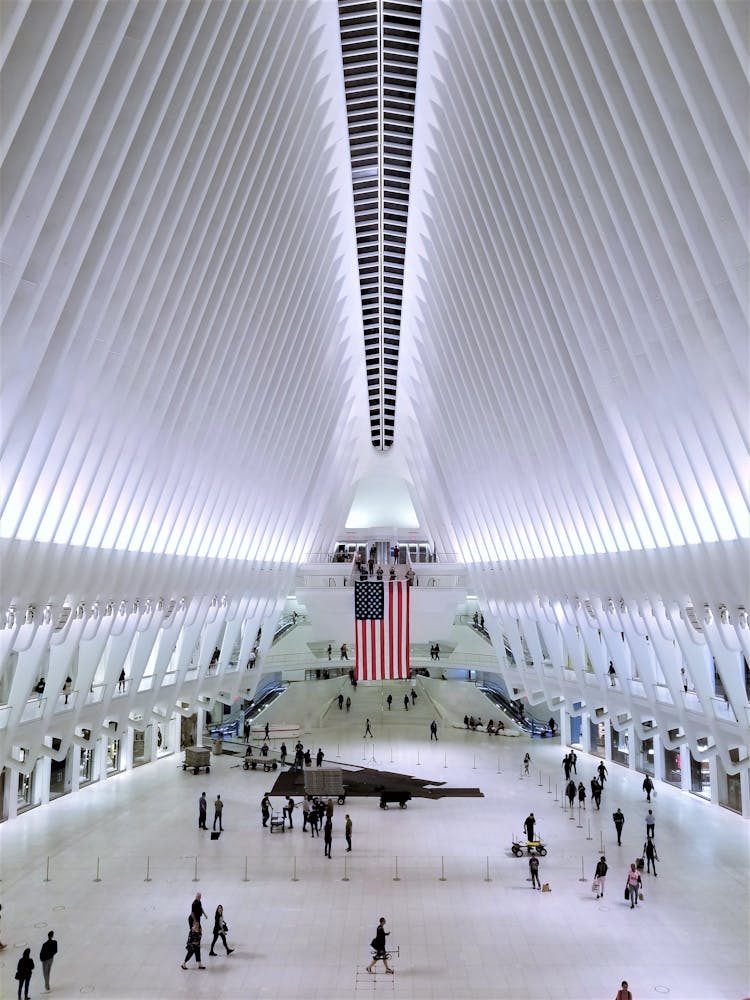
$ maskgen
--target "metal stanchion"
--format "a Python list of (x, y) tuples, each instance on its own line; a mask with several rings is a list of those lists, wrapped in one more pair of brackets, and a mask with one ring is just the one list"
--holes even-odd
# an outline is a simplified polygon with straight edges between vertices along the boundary
[(583, 882), (587, 881), (584, 872), (584, 859), (582, 856), (581, 861), (581, 871), (582, 873), (580, 879), (579, 877), (579, 881)]
[(497, 772), (498, 774), (502, 773), (501, 771), (500, 764), (500, 760), (498, 757), (498, 763)]
[(519, 771), (519, 780), (523, 780), (523, 766), (521, 763)]
[(447, 753), (444, 753), (444, 768), (447, 768)]
[(97, 857), (97, 861), (96, 876), (94, 880), (96, 882), (101, 882), (102, 880), (100, 876), (100, 859), (98, 855)]
[(345, 855), (344, 860), (344, 875), (342, 879), (342, 881), (348, 882), (350, 880), (347, 873), (347, 860), (348, 860)]
[(583, 828), (581, 813), (581, 806), (579, 803), (578, 810), (578, 819), (577, 828)]
[(291, 881), (295, 882), (299, 881), (297, 874), (297, 861), (296, 856), (294, 856), (293, 875)]
[(477, 770), (476, 759), (476, 754), (474, 754), (473, 757), (473, 769)]
[(148, 882), (152, 881), (150, 874), (150, 856), (147, 856), (146, 875), (144, 881)]
[(50, 881), (49, 873), (50, 867), (50, 860), (49, 856), (47, 856), (46, 863), (46, 875), (44, 879), (45, 883)]
[(548, 776), (548, 794), (551, 794), (551, 776)]
[(604, 842), (603, 832), (600, 831), (600, 853), (603, 854), (605, 853)]
[(244, 883), (249, 881), (248, 876), (248, 861), (247, 856), (245, 856), (244, 863), (244, 875), (243, 879)]
[(390, 763), (393, 763), (394, 761), (392, 747), (391, 745), (390, 752)]
[(395, 862), (395, 874), (392, 880), (396, 882), (400, 881), (400, 879), (398, 873), (398, 858), (396, 855)]
[(420, 752), (418, 749), (417, 754), (417, 766), (421, 766), (420, 756)]
[(484, 880), (486, 882), (491, 882), (492, 880), (489, 875), (489, 859), (487, 855), (486, 862), (486, 874)]
[(570, 814), (569, 819), (573, 822), (575, 818), (574, 813), (574, 807), (572, 803), (570, 806)]
[(590, 841), (591, 840), (593, 839), (591, 835), (590, 820), (587, 820), (588, 834), (586, 839)]
[(541, 787), (542, 787), (542, 781), (541, 770), (539, 770), (539, 779), (538, 786)]
[(337, 744), (337, 759), (340, 759), (340, 744)]
[(192, 880), (194, 882), (199, 881), (198, 874), (198, 857), (196, 854), (194, 861), (194, 876)]
[(556, 782), (555, 791), (555, 797), (554, 801), (557, 802), (558, 800), (558, 786)]
[(444, 882), (447, 880), (445, 876), (444, 863), (444, 858), (445, 857), (441, 856), (441, 876), (439, 880)]

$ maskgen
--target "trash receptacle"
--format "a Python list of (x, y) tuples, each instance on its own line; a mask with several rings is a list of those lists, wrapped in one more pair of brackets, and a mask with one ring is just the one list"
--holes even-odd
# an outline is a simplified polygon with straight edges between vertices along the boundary
[(213, 743), (213, 752), (214, 756), (221, 755), (223, 752), (223, 743), (222, 738), (219, 736), (214, 738)]

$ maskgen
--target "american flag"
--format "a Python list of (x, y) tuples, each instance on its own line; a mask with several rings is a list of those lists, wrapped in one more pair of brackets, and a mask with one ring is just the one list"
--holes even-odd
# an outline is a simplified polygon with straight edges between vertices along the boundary
[(361, 681), (407, 678), (409, 674), (409, 595), (410, 589), (405, 581), (390, 582), (355, 582), (355, 677)]

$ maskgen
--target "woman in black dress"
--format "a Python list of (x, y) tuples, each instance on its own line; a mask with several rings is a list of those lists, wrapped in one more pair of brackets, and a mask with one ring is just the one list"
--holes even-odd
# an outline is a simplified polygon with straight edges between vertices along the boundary
[(29, 998), (29, 989), (30, 981), (34, 967), (34, 962), (30, 956), (30, 948), (26, 948), (18, 962), (17, 967), (16, 978), (18, 982), (18, 998), (21, 1000), (21, 996), (22, 986), (25, 990), (25, 998)]
[(216, 957), (214, 949), (216, 942), (220, 936), (228, 955), (232, 953), (234, 949), (229, 948), (226, 938), (228, 927), (224, 919), (222, 905), (218, 905), (215, 914), (215, 918), (213, 932), (213, 938), (210, 949), (209, 955)]

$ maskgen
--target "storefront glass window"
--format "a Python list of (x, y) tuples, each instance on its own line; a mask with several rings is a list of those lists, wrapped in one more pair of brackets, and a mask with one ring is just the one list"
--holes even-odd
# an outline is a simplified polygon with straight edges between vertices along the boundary
[(699, 761), (695, 759), (691, 753), (690, 761), (691, 773), (691, 789), (694, 793), (710, 799), (711, 793), (710, 766), (708, 761)]
[(629, 748), (628, 739), (629, 735), (628, 730), (618, 731), (611, 725), (611, 758), (613, 762), (619, 763), (628, 766), (629, 762)]
[(679, 749), (672, 750), (664, 749), (664, 780), (679, 787), (681, 784), (681, 754)]

